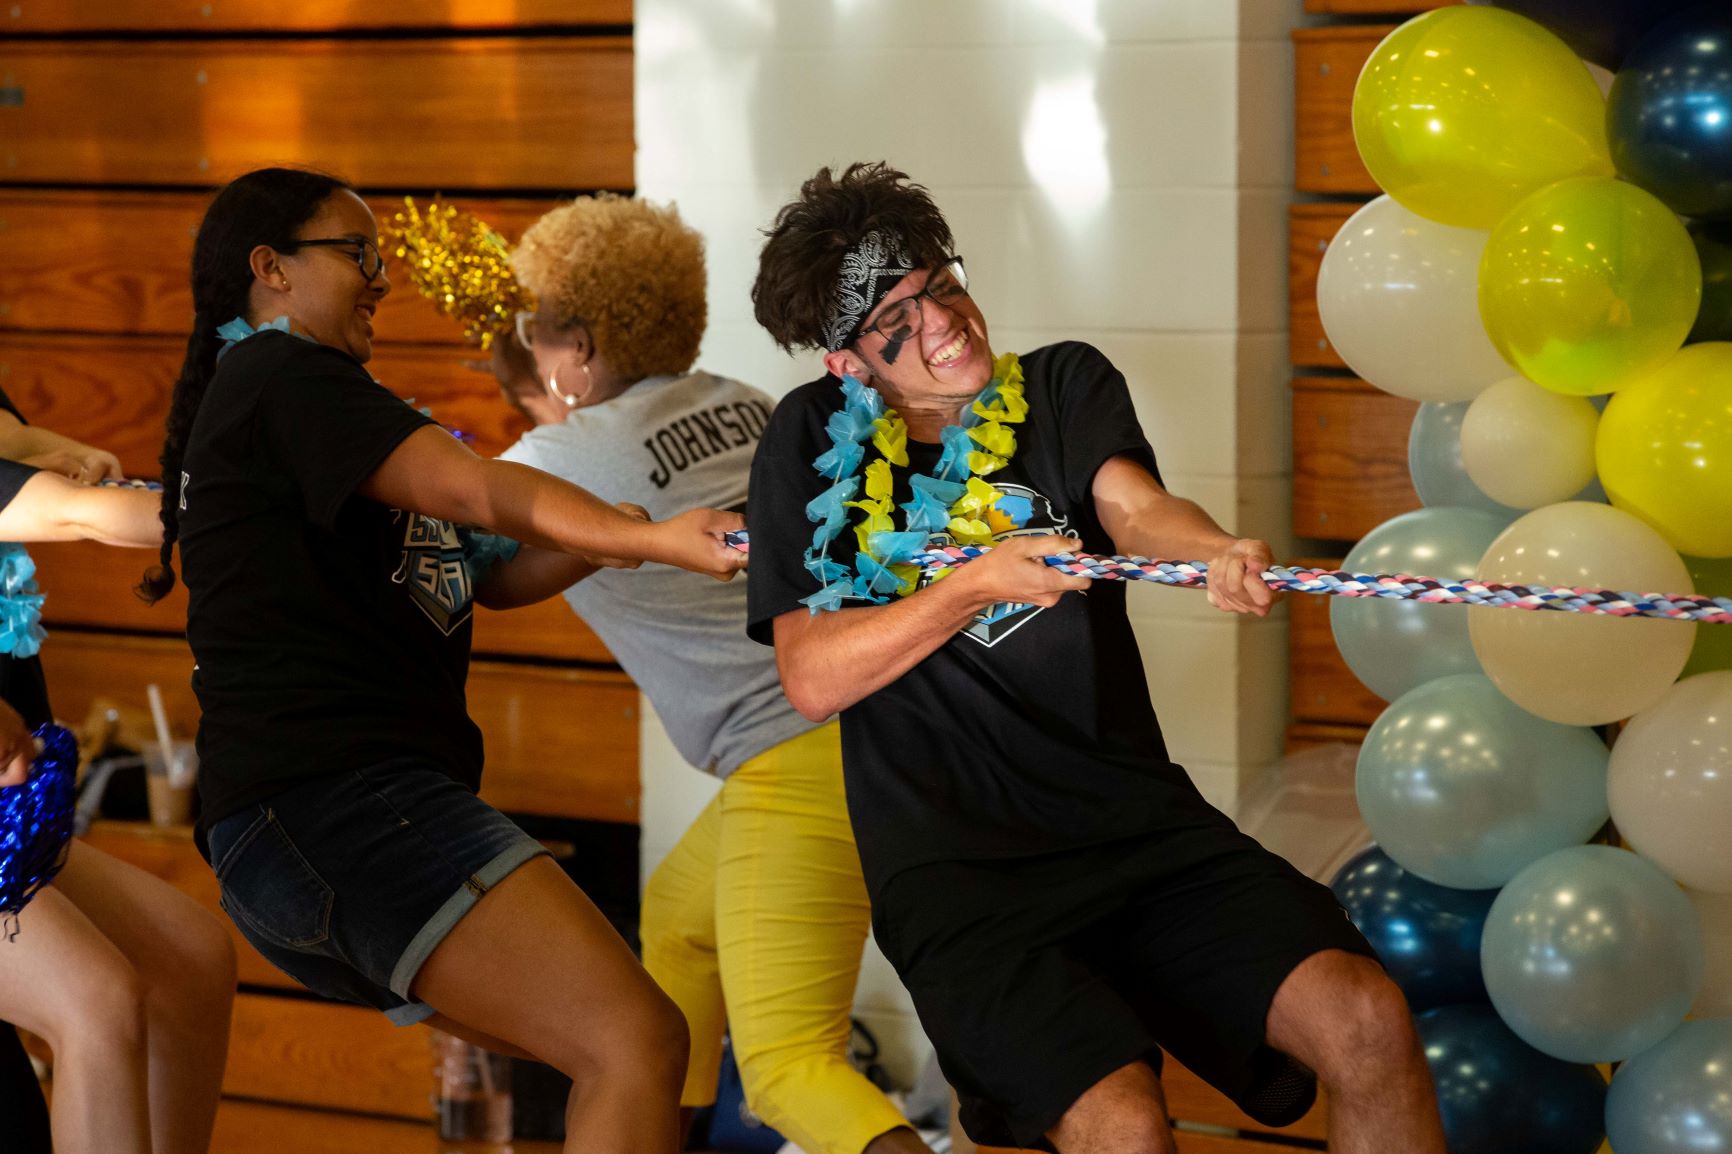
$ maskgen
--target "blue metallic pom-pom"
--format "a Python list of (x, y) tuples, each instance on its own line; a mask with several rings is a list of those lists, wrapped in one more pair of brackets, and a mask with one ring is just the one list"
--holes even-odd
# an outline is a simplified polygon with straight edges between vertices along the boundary
[(78, 757), (77, 742), (68, 730), (49, 723), (34, 731), (43, 748), (34, 760), (31, 776), (24, 784), (0, 789), (0, 917), (10, 938), (17, 934), (17, 915), (41, 887), (49, 883), (64, 865), (73, 831)]

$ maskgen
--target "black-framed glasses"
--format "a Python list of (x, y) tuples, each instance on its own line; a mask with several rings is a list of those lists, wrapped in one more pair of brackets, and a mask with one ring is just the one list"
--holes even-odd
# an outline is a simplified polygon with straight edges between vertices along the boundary
[(861, 326), (855, 339), (859, 339), (870, 333), (876, 333), (892, 343), (907, 342), (923, 323), (923, 299), (931, 299), (945, 307), (968, 294), (968, 279), (962, 256), (958, 255), (950, 258), (936, 269), (920, 291), (893, 304), (875, 320)]
[(342, 254), (351, 258), (368, 284), (374, 282), (383, 270), (383, 256), (375, 243), (367, 238), (351, 237), (322, 238), (295, 240), (284, 246), (280, 251), (291, 253), (301, 248), (318, 247), (348, 247), (356, 251)]

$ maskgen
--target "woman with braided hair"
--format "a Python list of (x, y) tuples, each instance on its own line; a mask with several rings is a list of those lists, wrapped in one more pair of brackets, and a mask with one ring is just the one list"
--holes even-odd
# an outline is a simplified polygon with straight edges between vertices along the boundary
[(239, 177), (214, 198), (194, 246), (195, 320), (163, 444), (163, 556), (140, 592), (158, 597), (174, 583), (170, 551), (178, 541), (189, 592), (188, 638), (198, 663), (200, 836), (231, 918), (264, 957), (317, 993), (378, 1008), (399, 1025), (425, 1021), (498, 1052), (533, 1055), (572, 1077), (567, 1149), (669, 1154), (678, 1148), (677, 1097), (686, 1054), (685, 1024), (604, 919), (535, 841), (476, 796), (482, 768), (481, 736), (464, 707), (473, 604), (521, 605), (564, 589), (572, 569), (655, 561), (729, 578), (744, 562), (721, 541), (741, 518), (702, 508), (654, 524), (616, 509), (577, 487), (520, 465), (482, 459), (369, 376), (375, 309), (389, 289), (371, 211), (341, 180), (310, 172), (268, 168)]

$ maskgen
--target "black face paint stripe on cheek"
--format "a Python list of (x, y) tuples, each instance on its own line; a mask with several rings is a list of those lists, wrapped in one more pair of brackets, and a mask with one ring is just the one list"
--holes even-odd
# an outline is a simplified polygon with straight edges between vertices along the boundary
[(894, 364), (907, 341), (889, 338), (881, 356), (886, 365)]

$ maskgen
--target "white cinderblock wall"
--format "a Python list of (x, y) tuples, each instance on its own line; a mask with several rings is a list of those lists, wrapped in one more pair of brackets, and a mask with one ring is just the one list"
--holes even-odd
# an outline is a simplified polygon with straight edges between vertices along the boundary
[[(886, 158), (931, 188), (951, 223), (997, 350), (1021, 350), (1066, 337), (1094, 342), (1125, 372), (1170, 489), (1198, 501), (1229, 529), (1270, 539), (1278, 555), (1290, 555), (1285, 212), (1291, 189), (1292, 64), (1287, 31), (1300, 21), (1300, 0), (636, 0), (637, 189), (644, 198), (673, 201), (708, 240), (711, 321), (699, 365), (780, 394), (823, 371), (816, 357), (785, 358), (753, 322), (748, 294), (763, 226), (819, 165)], [(1244, 622), (1211, 611), (1200, 593), (1135, 586), (1130, 599), (1153, 695), (1172, 750), (1210, 797), (1229, 809), (1241, 785), (1278, 758), (1286, 712), (1285, 618)], [(715, 786), (681, 761), (645, 707), (644, 748), (644, 873), (664, 856)], [(894, 1073), (911, 1076), (922, 1046), (904, 995), (874, 950), (862, 982), (860, 1011), (885, 1037)]]

